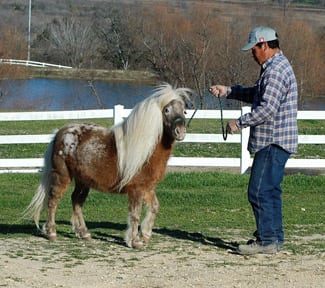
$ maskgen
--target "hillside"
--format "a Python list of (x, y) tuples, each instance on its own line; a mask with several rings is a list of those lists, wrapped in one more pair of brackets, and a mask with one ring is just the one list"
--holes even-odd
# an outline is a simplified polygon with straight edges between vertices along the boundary
[[(167, 1), (177, 8), (185, 9), (192, 4), (198, 4), (210, 9), (214, 9), (223, 17), (249, 16), (262, 17), (267, 17), (277, 15), (285, 15), (287, 19), (291, 18), (305, 20), (313, 24), (314, 27), (324, 27), (325, 19), (325, 7), (305, 6), (300, 6), (292, 4), (285, 8), (278, 4), (271, 1), (214, 1), (210, 0), (206, 1), (199, 1), (195, 0), (189, 1), (180, 1)], [(96, 13), (111, 4), (118, 2), (113, 0), (109, 1), (105, 0), (91, 0), (87, 1), (79, 0), (59, 0), (55, 1), (41, 0), (32, 0), (32, 38), (35, 38), (38, 33), (44, 29), (45, 25), (57, 17), (62, 16), (76, 15), (83, 18), (91, 18), (96, 17)], [(28, 0), (1, 0), (0, 21), (0, 26), (8, 25), (17, 27), (18, 30), (27, 33), (28, 29)], [(158, 3), (163, 1), (153, 0), (134, 1), (128, 0), (120, 0), (117, 5), (124, 5), (128, 6), (137, 3), (145, 5), (153, 5), (153, 3)]]

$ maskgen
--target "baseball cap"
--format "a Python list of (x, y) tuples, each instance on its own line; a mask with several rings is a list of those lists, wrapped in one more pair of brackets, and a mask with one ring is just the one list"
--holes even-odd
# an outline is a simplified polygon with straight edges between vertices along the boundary
[(242, 51), (246, 51), (254, 47), (257, 43), (261, 43), (270, 41), (278, 39), (277, 35), (275, 30), (269, 27), (265, 27), (261, 26), (256, 28), (251, 31), (248, 38), (248, 42), (245, 46), (241, 48)]

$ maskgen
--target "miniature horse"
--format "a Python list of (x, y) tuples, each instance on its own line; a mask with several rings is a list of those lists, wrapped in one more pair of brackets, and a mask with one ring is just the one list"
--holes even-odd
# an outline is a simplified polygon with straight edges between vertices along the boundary
[[(48, 206), (48, 219), (42, 231), (49, 240), (56, 240), (55, 214), (57, 207), (63, 195), (74, 178), (75, 187), (71, 197), (72, 201), (73, 211), (71, 222), (77, 237), (85, 239), (91, 238), (83, 217), (82, 208), (90, 189), (93, 188), (102, 192), (123, 193), (128, 195), (129, 210), (128, 217), (128, 228), (125, 236), (126, 246), (134, 248), (141, 248), (143, 244), (142, 238), (146, 243), (150, 240), (155, 217), (159, 209), (159, 203), (155, 192), (155, 188), (158, 182), (163, 179), (168, 161), (176, 140), (180, 141), (184, 139), (186, 133), (185, 120), (185, 100), (189, 100), (190, 90), (185, 88), (173, 89), (168, 83), (158, 87), (151, 96), (139, 103), (125, 120), (109, 129), (90, 124), (71, 124), (60, 129), (55, 135), (48, 147), (44, 158), (45, 163), (41, 182), (31, 202), (26, 210), (25, 215), (34, 218), (35, 224), (39, 229), (39, 220), (44, 204)], [(147, 213), (141, 224), (141, 239), (138, 228), (143, 202), (147, 205)]]

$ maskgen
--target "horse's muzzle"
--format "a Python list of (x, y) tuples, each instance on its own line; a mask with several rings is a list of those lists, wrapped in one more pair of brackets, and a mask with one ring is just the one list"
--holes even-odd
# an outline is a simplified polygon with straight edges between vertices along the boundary
[(179, 141), (185, 140), (184, 139), (186, 134), (186, 130), (185, 119), (183, 118), (178, 118), (174, 120), (172, 130), (174, 131), (172, 131), (176, 140)]

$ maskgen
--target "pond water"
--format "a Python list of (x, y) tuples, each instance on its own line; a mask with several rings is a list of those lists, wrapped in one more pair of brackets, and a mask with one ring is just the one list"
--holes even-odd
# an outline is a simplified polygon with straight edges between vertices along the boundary
[[(96, 109), (101, 108), (97, 100), (96, 93), (99, 97), (105, 109), (106, 108), (112, 108), (117, 104), (123, 105), (127, 108), (131, 108), (137, 103), (149, 95), (152, 91), (153, 87), (148, 86), (125, 83), (94, 81), (91, 86), (86, 80), (62, 80), (37, 78), (26, 80), (5, 80), (0, 82), (0, 109), (3, 111), (33, 111), (43, 111), (48, 110), (50, 111), (63, 110)], [(94, 87), (96, 92), (94, 92), (92, 86)]]
[[(131, 108), (148, 96), (152, 93), (154, 86), (130, 83), (97, 81), (93, 81), (92, 86), (85, 80), (65, 80), (38, 78), (33, 79), (21, 80), (4, 80), (0, 81), (0, 111), (45, 111), (95, 109), (102, 108), (96, 96), (97, 93), (104, 107), (108, 109), (112, 108), (119, 103), (127, 108)], [(325, 97), (319, 97), (317, 98), (305, 98), (307, 99), (300, 109), (307, 110), (325, 110)], [(206, 100), (208, 109), (214, 109), (219, 106), (215, 98), (207, 93)], [(240, 106), (238, 102), (233, 100), (227, 100), (222, 104), (225, 109), (238, 109)]]

